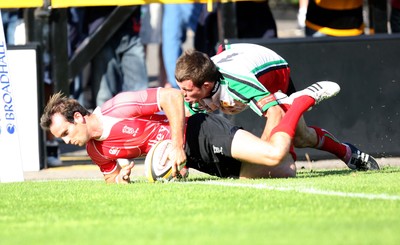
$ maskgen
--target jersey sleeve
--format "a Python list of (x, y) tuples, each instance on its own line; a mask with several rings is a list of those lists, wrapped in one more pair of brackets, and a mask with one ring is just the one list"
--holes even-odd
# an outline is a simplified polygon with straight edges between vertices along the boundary
[(267, 72), (276, 67), (282, 63), (287, 64), (281, 57), (271, 50), (258, 45), (245, 43), (238, 44), (226, 44), (225, 47), (226, 50), (219, 54), (212, 57), (213, 62), (216, 64), (224, 79), (221, 81), (229, 94), (233, 99), (248, 105), (251, 109), (261, 116), (271, 107), (277, 105), (274, 95), (258, 80), (258, 76)]
[(228, 91), (234, 99), (238, 100), (244, 103), (249, 105), (250, 108), (260, 116), (264, 115), (264, 114), (269, 108), (278, 104), (273, 94), (270, 93), (257, 79), (253, 74), (249, 73), (246, 75), (233, 74), (232, 72), (226, 74), (223, 70), (219, 70), (223, 75), (225, 79), (224, 83), (226, 83)]
[(102, 153), (100, 149), (97, 148), (95, 143), (93, 142), (95, 141), (89, 141), (86, 146), (86, 150), (87, 150), (89, 156), (93, 162), (94, 163), (99, 167), (101, 172), (104, 174), (109, 174), (115, 171), (117, 167), (118, 162), (114, 159), (109, 158)]
[(137, 116), (141, 116), (152, 115), (162, 110), (159, 104), (159, 88), (152, 88), (147, 90), (139, 91), (134, 91), (124, 92), (120, 93), (111, 99), (104, 103), (101, 109), (103, 115), (121, 118), (128, 118)]

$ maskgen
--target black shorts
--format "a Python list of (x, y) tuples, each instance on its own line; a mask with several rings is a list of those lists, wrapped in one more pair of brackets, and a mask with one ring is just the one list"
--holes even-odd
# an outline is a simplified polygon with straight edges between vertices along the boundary
[(187, 157), (187, 161), (186, 166), (214, 176), (223, 177), (238, 177), (240, 172), (241, 162), (235, 159), (231, 155), (231, 147), (233, 138), (236, 132), (241, 128), (232, 124), (229, 120), (219, 115), (199, 113), (192, 116), (188, 119), (186, 134), (186, 142), (185, 149)]
[(292, 93), (296, 92), (296, 89), (290, 76), (289, 81), (288, 89), (286, 93), (289, 97)]

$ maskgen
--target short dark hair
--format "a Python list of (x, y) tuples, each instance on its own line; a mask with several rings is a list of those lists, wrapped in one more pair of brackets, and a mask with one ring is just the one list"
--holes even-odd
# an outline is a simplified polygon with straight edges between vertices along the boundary
[(78, 101), (74, 99), (66, 97), (63, 93), (59, 92), (51, 96), (45, 108), (40, 120), (40, 125), (44, 130), (48, 130), (52, 122), (52, 116), (57, 113), (59, 113), (65, 117), (67, 121), (73, 123), (74, 121), (74, 113), (77, 112), (81, 113), (83, 116), (91, 114), (88, 110), (81, 105), (80, 105)]
[(187, 50), (179, 57), (176, 64), (175, 75), (177, 82), (181, 82), (187, 80), (192, 80), (193, 84), (197, 87), (201, 87), (206, 81), (215, 82), (220, 79), (221, 75), (217, 67), (210, 58), (207, 54), (194, 50)]

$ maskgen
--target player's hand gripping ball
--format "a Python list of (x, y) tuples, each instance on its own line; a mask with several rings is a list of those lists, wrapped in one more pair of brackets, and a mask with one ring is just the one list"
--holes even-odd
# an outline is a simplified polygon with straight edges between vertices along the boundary
[(163, 140), (156, 143), (150, 150), (145, 159), (145, 174), (147, 178), (150, 182), (161, 181), (169, 181), (173, 178), (172, 173), (172, 162), (167, 158), (172, 149), (172, 140)]

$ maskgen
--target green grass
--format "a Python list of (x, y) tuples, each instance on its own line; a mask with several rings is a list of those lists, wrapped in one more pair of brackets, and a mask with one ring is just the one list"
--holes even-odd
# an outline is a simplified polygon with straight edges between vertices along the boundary
[(130, 185), (108, 185), (101, 181), (78, 180), (63, 181), (7, 183), (0, 184), (0, 244), (178, 244), (373, 244), (400, 244), (400, 168), (388, 167), (378, 172), (354, 172), (347, 170), (333, 170), (301, 171), (298, 177), (293, 179), (240, 180), (210, 178), (202, 176), (192, 177), (186, 182), (161, 183), (151, 184), (141, 179)]

